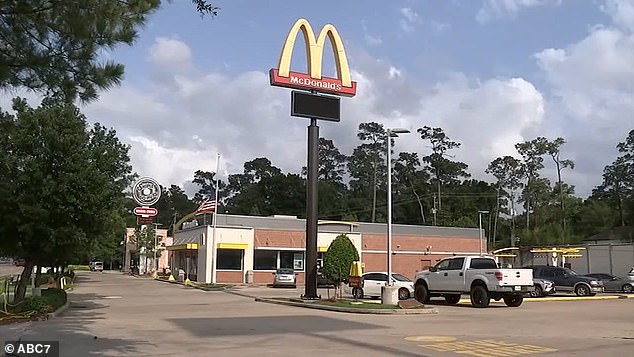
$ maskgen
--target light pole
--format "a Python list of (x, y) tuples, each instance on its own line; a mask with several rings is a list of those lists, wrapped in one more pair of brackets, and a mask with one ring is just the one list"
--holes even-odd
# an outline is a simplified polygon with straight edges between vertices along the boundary
[(392, 175), (391, 158), (391, 137), (398, 137), (398, 134), (403, 134), (411, 132), (408, 129), (395, 128), (391, 129), (387, 129), (387, 165), (388, 169), (387, 196), (387, 272), (388, 278), (387, 285), (392, 286), (392, 261), (391, 257), (392, 251), (392, 190), (391, 179)]
[(154, 229), (154, 238), (153, 259), (153, 270), (152, 275), (155, 279), (157, 276), (158, 265), (157, 262), (157, 243), (158, 245), (157, 238), (157, 228), (161, 225), (157, 223), (153, 223)]
[(482, 226), (482, 214), (487, 214), (490, 212), (488, 211), (480, 210), (478, 211), (479, 223), (479, 232), (480, 250), (480, 254), (482, 257), (483, 253), (483, 245)]

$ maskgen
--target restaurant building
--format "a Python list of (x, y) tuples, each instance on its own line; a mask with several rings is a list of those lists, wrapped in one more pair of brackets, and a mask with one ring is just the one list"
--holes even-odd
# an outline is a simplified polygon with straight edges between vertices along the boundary
[[(292, 216), (271, 216), (267, 217), (218, 214), (214, 236), (214, 227), (195, 220), (179, 225), (174, 234), (173, 245), (168, 247), (172, 272), (176, 278), (180, 269), (189, 280), (210, 283), (214, 274), (216, 283), (245, 283), (266, 284), (272, 282), (272, 273), (279, 268), (293, 268), (298, 274), (298, 284), (304, 284), (305, 252), (305, 220)], [(412, 278), (416, 272), (436, 263), (439, 259), (451, 255), (479, 254), (480, 248), (479, 230), (475, 228), (459, 228), (392, 224), (392, 270)], [(322, 264), (324, 254), (333, 240), (340, 234), (346, 234), (358, 251), (365, 271), (386, 271), (387, 235), (386, 223), (345, 222), (341, 221), (318, 221), (318, 265)]]

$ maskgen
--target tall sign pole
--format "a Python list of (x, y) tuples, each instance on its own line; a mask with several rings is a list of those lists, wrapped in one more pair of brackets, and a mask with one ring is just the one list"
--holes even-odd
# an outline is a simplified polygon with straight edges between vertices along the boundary
[[(342, 41), (335, 27), (330, 24), (325, 25), (316, 37), (308, 20), (300, 19), (293, 25), (286, 38), (279, 62), (278, 67), (270, 70), (270, 85), (297, 89), (308, 92), (292, 91), (291, 96), (291, 115), (310, 119), (308, 131), (306, 233), (305, 293), (301, 297), (305, 299), (319, 299), (317, 292), (317, 261), (318, 211), (318, 175), (319, 131), (317, 120), (340, 121), (340, 101), (338, 97), (320, 95), (317, 93), (324, 93), (351, 97), (356, 94), (356, 82), (351, 81), (348, 63)], [(293, 48), (299, 31), (303, 33), (306, 44), (308, 74), (289, 71)], [(322, 77), (322, 71), (323, 51), (326, 39), (329, 39), (332, 45), (337, 71), (337, 78)]]
[[(155, 179), (148, 177), (142, 177), (137, 180), (133, 186), (132, 191), (132, 196), (136, 203), (141, 206), (133, 209), (134, 214), (138, 216), (137, 221), (141, 225), (141, 229), (145, 230), (145, 224), (147, 223), (152, 224), (154, 215), (155, 217), (158, 213), (158, 209), (150, 207), (159, 201), (162, 192), (161, 187)], [(139, 269), (144, 268), (142, 269), (147, 272), (145, 260), (142, 264), (141, 258), (145, 256), (145, 247), (142, 247), (140, 252), (139, 263)], [(156, 274), (156, 242), (154, 248), (153, 269), (153, 274)], [(155, 233), (155, 243), (156, 241), (156, 230)]]

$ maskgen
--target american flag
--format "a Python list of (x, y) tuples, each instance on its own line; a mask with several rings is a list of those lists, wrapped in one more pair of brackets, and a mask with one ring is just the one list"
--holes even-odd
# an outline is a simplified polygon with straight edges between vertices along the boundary
[(216, 201), (213, 199), (209, 199), (207, 200), (206, 200), (197, 208), (196, 213), (212, 212), (215, 211), (216, 207)]

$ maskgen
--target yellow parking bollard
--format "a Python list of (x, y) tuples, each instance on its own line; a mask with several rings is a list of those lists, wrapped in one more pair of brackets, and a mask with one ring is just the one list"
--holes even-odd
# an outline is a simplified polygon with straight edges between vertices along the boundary
[(169, 282), (174, 282), (175, 280), (174, 276), (171, 274), (170, 275), (168, 279)]
[(184, 283), (184, 285), (190, 285), (191, 283), (190, 279), (187, 278)]

